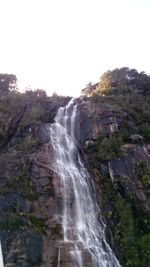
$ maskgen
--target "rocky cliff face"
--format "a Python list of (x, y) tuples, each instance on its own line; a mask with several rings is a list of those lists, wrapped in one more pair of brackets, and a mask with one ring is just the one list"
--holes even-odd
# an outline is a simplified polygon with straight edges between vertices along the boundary
[[(0, 231), (5, 267), (52, 267), (57, 266), (57, 261), (59, 256), (58, 241), (62, 235), (62, 229), (60, 219), (58, 215), (62, 207), (62, 197), (60, 179), (52, 169), (53, 154), (49, 132), (49, 123), (53, 122), (54, 115), (59, 105), (54, 105), (53, 101), (49, 101), (45, 107), (46, 114), (52, 113), (46, 121), (40, 120), (24, 125), (23, 121), (24, 111), (20, 112), (15, 119), (9, 121), (6, 126), (6, 138), (1, 139), (0, 170)], [(149, 230), (148, 213), (150, 211), (149, 190), (150, 181), (149, 176), (150, 157), (147, 146), (141, 143), (137, 144), (131, 142), (115, 143), (119, 146), (119, 150), (115, 151), (113, 147), (106, 147), (107, 155), (102, 156), (101, 152), (104, 147), (104, 140), (113, 134), (113, 138), (118, 138), (117, 133), (119, 133), (128, 119), (127, 114), (104, 104), (94, 103), (89, 100), (84, 101), (80, 99), (78, 107), (78, 120), (76, 130), (78, 145), (85, 163), (88, 167), (89, 171), (97, 189), (97, 194), (107, 225), (107, 234), (110, 244), (115, 250), (122, 263), (126, 266), (131, 266), (135, 267), (139, 266), (138, 260), (142, 262), (141, 257), (145, 257), (145, 266), (141, 264), (141, 266), (148, 267), (149, 252), (146, 245), (141, 248), (139, 242), (149, 243), (148, 228)], [(70, 247), (65, 247), (62, 252), (62, 258), (61, 267), (73, 267), (69, 254)], [(136, 255), (135, 264), (132, 261), (132, 253), (130, 256), (127, 247), (129, 242), (133, 251)], [(90, 260), (86, 261), (84, 266), (90, 266)], [(4, 113), (0, 115), (4, 122)], [(125, 228), (128, 233), (125, 239)], [(134, 242), (138, 243), (137, 248)], [(126, 240), (132, 236), (131, 240)], [(63, 104), (68, 101), (66, 99)]]
[(134, 134), (136, 127), (133, 120), (127, 113), (120, 110), (115, 110), (110, 106), (105, 107), (105, 104), (94, 104), (89, 101), (81, 102), (80, 121), (81, 137), (83, 152), (83, 156), (91, 174), (95, 182), (101, 207), (102, 207), (106, 222), (109, 230), (111, 230), (111, 236), (108, 230), (108, 238), (124, 266), (149, 266), (150, 260), (149, 246), (150, 244), (150, 237), (149, 233), (150, 227), (149, 215), (150, 211), (150, 163), (149, 144), (145, 144), (141, 135)]

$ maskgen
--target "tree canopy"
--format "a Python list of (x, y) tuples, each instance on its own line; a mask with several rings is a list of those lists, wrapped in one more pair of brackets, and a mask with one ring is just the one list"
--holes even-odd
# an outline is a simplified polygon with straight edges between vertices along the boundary
[(82, 88), (81, 94), (84, 95), (89, 96), (97, 94), (114, 94), (118, 92), (120, 93), (124, 91), (124, 92), (128, 90), (137, 90), (145, 94), (150, 94), (150, 77), (144, 72), (139, 72), (135, 69), (131, 69), (127, 67), (123, 67), (121, 68), (117, 68), (111, 71), (109, 70), (104, 73), (100, 78), (100, 82), (95, 84), (89, 83), (83, 90)]
[(3, 95), (1, 94), (6, 94), (14, 90), (16, 90), (17, 84), (17, 79), (16, 75), (12, 74), (0, 74), (0, 94)]
[(95, 84), (91, 82), (90, 82), (85, 86), (86, 87), (81, 90), (81, 95), (85, 95), (88, 96), (92, 95), (92, 94), (96, 89), (96, 88), (98, 85), (98, 83), (95, 83)]

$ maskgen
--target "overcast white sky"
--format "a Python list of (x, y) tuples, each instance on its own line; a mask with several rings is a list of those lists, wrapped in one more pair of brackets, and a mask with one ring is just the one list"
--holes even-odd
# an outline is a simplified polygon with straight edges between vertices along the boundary
[(50, 96), (54, 91), (62, 95), (72, 95), (77, 96), (82, 88), (90, 81), (97, 82), (100, 76), (104, 71), (118, 67), (127, 66), (150, 73), (150, 0), (0, 0), (0, 8), (1, 12), (0, 17), (0, 73), (12, 73), (16, 74), (23, 88), (30, 85), (34, 88), (44, 88)]

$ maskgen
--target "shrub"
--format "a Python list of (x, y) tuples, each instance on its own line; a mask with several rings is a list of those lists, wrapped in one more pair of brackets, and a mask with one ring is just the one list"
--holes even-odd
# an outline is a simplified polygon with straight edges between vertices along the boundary
[(40, 142), (31, 135), (33, 134), (28, 133), (30, 134), (28, 134), (23, 138), (20, 140), (16, 146), (16, 149), (19, 150), (27, 152), (32, 151), (38, 148), (40, 144)]
[(15, 213), (12, 213), (8, 219), (6, 220), (8, 221), (1, 221), (0, 224), (0, 228), (3, 229), (8, 229), (6, 230), (10, 229), (8, 230), (21, 229), (19, 228), (23, 227), (24, 224), (20, 217)]
[(145, 187), (147, 193), (150, 194), (150, 171), (143, 160), (140, 160), (137, 165), (138, 165), (137, 167), (138, 175), (140, 178), (142, 182)]
[(96, 142), (96, 147), (97, 155), (98, 159), (103, 160), (109, 160), (115, 157), (119, 157), (121, 154), (121, 149), (122, 141), (121, 137), (120, 137), (116, 135), (112, 135), (112, 134), (108, 137), (104, 137), (100, 136)]
[(144, 141), (146, 142), (150, 142), (150, 124), (146, 123), (144, 124), (140, 127), (140, 132), (143, 137), (144, 137)]
[(34, 217), (36, 216), (31, 215), (30, 218), (33, 228), (37, 231), (41, 233), (44, 233), (45, 232), (45, 228), (44, 224), (45, 220), (40, 218)]
[(43, 119), (45, 113), (44, 108), (39, 104), (34, 105), (31, 109), (30, 109), (26, 112), (21, 122), (21, 126), (23, 126), (24, 127), (33, 123), (36, 121), (42, 120), (42, 117)]

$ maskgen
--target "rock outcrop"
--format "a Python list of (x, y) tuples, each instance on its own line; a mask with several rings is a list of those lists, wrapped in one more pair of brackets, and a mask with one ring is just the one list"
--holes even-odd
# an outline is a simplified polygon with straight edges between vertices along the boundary
[[(52, 168), (53, 155), (49, 132), (49, 123), (53, 123), (54, 114), (56, 113), (56, 105), (54, 106), (49, 102), (46, 107), (46, 112), (51, 111), (52, 117), (46, 122), (38, 121), (22, 127), (21, 125), (22, 113), (19, 114), (17, 121), (13, 120), (13, 125), (7, 125), (6, 129), (9, 133), (6, 138), (7, 142), (2, 142), (2, 147), (0, 157), (0, 231), (5, 267), (52, 267), (57, 266), (59, 255), (59, 249), (58, 242), (62, 236), (61, 217), (58, 216), (62, 207), (62, 197), (61, 183), (59, 178)], [(87, 165), (97, 189), (97, 194), (108, 228), (111, 227), (112, 232), (119, 223), (118, 218), (115, 212), (117, 200), (112, 199), (112, 194), (116, 193), (119, 198), (132, 203), (138, 218), (141, 211), (146, 221), (147, 219), (146, 214), (150, 211), (148, 169), (150, 168), (150, 157), (147, 148), (144, 144), (123, 144), (121, 148), (121, 155), (108, 160), (99, 160), (97, 150), (90, 150), (95, 149), (97, 141), (101, 133), (105, 137), (119, 132), (127, 118), (127, 114), (119, 110), (116, 110), (103, 104), (100, 105), (89, 100), (84, 101), (79, 99), (78, 112), (78, 117), (76, 130), (78, 146)], [(69, 253), (72, 249), (72, 243), (61, 250), (62, 267), (73, 267)], [(110, 243), (116, 251), (122, 262), (122, 249), (119, 244), (120, 240), (116, 238), (107, 230)], [(89, 256), (85, 250), (85, 261), (84, 266), (91, 267)], [(146, 173), (142, 175), (140, 170), (146, 168)], [(112, 193), (110, 187), (115, 187)], [(128, 265), (133, 267), (138, 265)]]
[(127, 116), (128, 115), (124, 112), (118, 111), (113, 108), (110, 107), (103, 104), (95, 103), (91, 101), (85, 100), (87, 101), (81, 101), (79, 105), (79, 118), (77, 126), (77, 136), (80, 143), (83, 143), (88, 140), (96, 140), (101, 133), (105, 135), (109, 135), (110, 133), (114, 133), (118, 131)]

